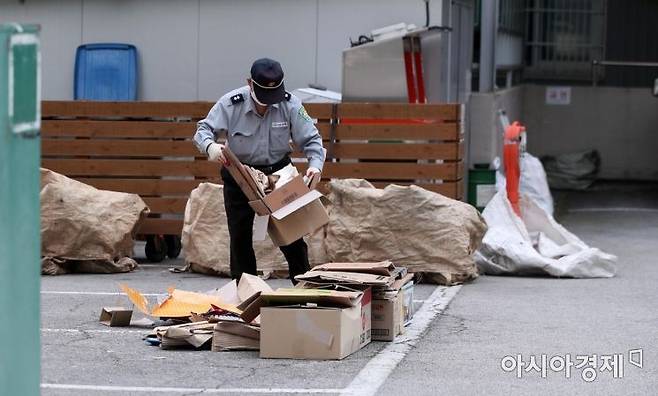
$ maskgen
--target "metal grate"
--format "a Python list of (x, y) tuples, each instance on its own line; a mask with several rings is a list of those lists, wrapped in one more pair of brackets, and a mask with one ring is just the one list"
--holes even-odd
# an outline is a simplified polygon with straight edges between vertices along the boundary
[(521, 36), (524, 34), (525, 22), (525, 0), (499, 0), (499, 18), (498, 20), (499, 30), (511, 34)]
[(591, 60), (604, 58), (605, 36), (605, 0), (528, 0), (526, 9), (527, 25), (526, 39), (527, 57), (527, 66), (523, 73), (526, 78), (539, 79), (586, 80), (591, 78)]

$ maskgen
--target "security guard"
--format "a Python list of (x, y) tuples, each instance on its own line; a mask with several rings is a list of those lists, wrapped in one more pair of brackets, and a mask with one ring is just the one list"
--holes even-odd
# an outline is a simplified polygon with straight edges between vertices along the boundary
[[(198, 149), (212, 161), (225, 162), (221, 144), (216, 142), (219, 137), (225, 138), (228, 146), (241, 162), (268, 174), (275, 172), (290, 164), (290, 138), (303, 151), (309, 162), (306, 176), (321, 172), (324, 160), (324, 153), (320, 134), (297, 97), (285, 91), (283, 71), (279, 63), (263, 57), (253, 63), (247, 85), (227, 93), (213, 106), (206, 118), (198, 122), (194, 142)], [(257, 267), (252, 242), (252, 232), (255, 213), (248, 204), (248, 200), (227, 170), (222, 168), (221, 173), (224, 183), (224, 200), (230, 238), (230, 268), (232, 278), (239, 280), (243, 272), (256, 275)], [(288, 263), (290, 277), (294, 284), (294, 276), (306, 272), (309, 268), (307, 245), (302, 238), (291, 244), (280, 248)]]

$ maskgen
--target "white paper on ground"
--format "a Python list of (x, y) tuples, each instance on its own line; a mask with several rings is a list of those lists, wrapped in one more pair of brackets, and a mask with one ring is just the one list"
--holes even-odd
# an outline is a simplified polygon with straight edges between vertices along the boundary
[(475, 256), (477, 264), (485, 274), (516, 274), (520, 275), (541, 274), (559, 277), (589, 278), (594, 277), (611, 277), (615, 275), (617, 257), (595, 248), (590, 247), (559, 224), (529, 196), (522, 194), (520, 202), (522, 219), (515, 214), (507, 198), (504, 190), (498, 192), (486, 207), (482, 214), (488, 224), (489, 228)]

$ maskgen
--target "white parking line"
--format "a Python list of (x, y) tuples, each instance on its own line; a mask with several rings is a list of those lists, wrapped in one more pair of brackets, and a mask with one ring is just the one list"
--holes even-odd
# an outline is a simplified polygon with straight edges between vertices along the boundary
[(652, 208), (630, 207), (602, 207), (598, 208), (595, 207), (591, 208), (578, 208), (568, 209), (568, 213), (589, 212), (639, 212), (658, 213), (658, 208)]
[[(91, 295), (114, 296), (125, 296), (125, 293), (121, 292), (103, 292), (81, 291), (41, 291), (41, 294), (65, 295)], [(143, 296), (162, 296), (167, 295), (162, 293), (142, 293)]]
[(139, 393), (143, 392), (162, 393), (189, 393), (212, 394), (230, 393), (251, 394), (310, 394), (339, 394), (342, 389), (314, 389), (278, 388), (189, 388), (167, 387), (149, 387), (127, 386), (107, 386), (87, 385), (61, 384), (43, 383), (40, 388), (45, 389), (75, 390), (86, 391), (99, 391)]
[(434, 318), (445, 309), (462, 286), (444, 287), (439, 286), (414, 315), (412, 323), (405, 330), (405, 334), (399, 336), (366, 364), (352, 381), (340, 394), (347, 395), (353, 395), (366, 396), (375, 395), (380, 388), (399, 363), (411, 350), (425, 332)]
[(137, 330), (133, 330), (119, 329), (115, 330), (107, 329), (83, 329), (61, 328), (41, 328), (41, 332), (52, 333), (98, 333), (105, 334), (109, 333), (116, 334), (132, 334), (136, 333), (141, 334), (148, 333), (149, 329)]

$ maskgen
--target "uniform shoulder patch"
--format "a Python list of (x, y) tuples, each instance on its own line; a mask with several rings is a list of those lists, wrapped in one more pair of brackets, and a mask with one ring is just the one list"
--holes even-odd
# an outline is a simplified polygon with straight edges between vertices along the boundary
[(298, 111), (298, 116), (303, 120), (308, 122), (312, 122), (313, 121), (311, 117), (308, 114), (303, 106), (301, 106)]
[(244, 95), (240, 93), (241, 94), (236, 94), (230, 97), (231, 103), (235, 105), (236, 104), (244, 102)]
[(286, 91), (284, 96), (286, 101), (290, 101), (291, 97), (292, 97), (291, 93), (290, 93)]

